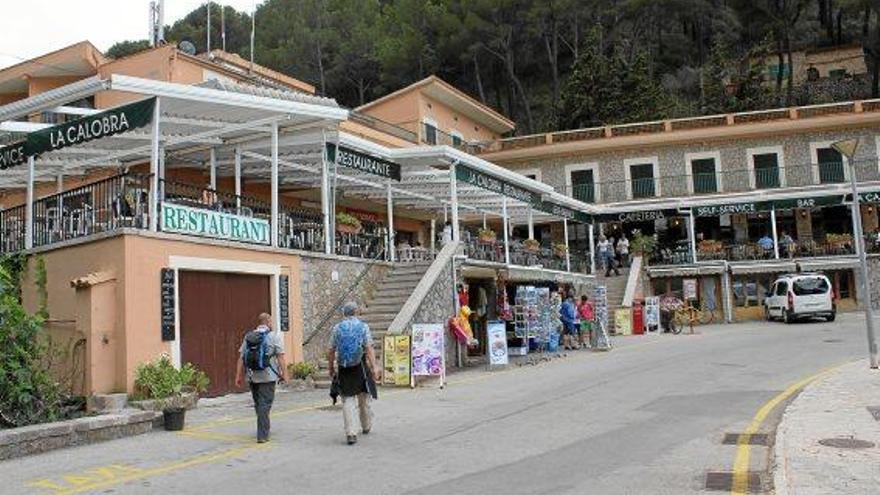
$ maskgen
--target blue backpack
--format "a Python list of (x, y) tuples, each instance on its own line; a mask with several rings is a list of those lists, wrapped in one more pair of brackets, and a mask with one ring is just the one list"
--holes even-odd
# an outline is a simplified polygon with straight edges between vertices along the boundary
[(365, 344), (364, 340), (364, 323), (356, 319), (345, 320), (338, 325), (338, 332), (336, 342), (336, 350), (340, 367), (349, 367), (354, 366), (360, 363)]
[(242, 357), (246, 369), (253, 371), (262, 371), (268, 369), (271, 365), (270, 361), (271, 357), (270, 353), (269, 336), (269, 332), (255, 331), (247, 332), (245, 339), (245, 348)]

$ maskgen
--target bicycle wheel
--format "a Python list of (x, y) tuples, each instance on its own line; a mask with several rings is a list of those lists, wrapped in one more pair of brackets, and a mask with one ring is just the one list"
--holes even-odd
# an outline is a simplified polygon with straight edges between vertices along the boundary
[(705, 325), (713, 322), (715, 318), (714, 311), (706, 310), (701, 310), (699, 316), (699, 320), (700, 324)]
[(685, 323), (683, 316), (683, 312), (677, 310), (670, 320), (670, 331), (674, 334), (680, 334)]

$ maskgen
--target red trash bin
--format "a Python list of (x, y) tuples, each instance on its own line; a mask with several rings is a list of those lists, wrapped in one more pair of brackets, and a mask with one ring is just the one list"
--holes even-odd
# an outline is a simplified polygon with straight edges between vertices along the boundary
[(635, 301), (633, 305), (632, 312), (632, 331), (634, 335), (642, 335), (645, 333), (644, 316), (644, 307), (642, 301)]

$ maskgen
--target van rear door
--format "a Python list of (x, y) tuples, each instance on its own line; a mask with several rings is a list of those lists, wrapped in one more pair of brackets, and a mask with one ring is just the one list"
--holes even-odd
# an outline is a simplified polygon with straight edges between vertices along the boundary
[(826, 276), (805, 276), (794, 279), (791, 288), (794, 295), (794, 313), (808, 313), (832, 311), (831, 285)]

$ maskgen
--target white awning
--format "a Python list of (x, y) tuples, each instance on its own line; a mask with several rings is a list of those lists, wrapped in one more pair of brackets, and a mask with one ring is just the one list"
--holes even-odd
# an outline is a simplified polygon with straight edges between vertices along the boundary
[(730, 262), (730, 269), (731, 273), (736, 274), (763, 273), (792, 273), (796, 272), (796, 263), (793, 261), (771, 260), (766, 261), (748, 262)]
[(853, 269), (859, 267), (859, 259), (855, 256), (842, 256), (838, 257), (833, 257), (806, 259), (797, 260), (797, 264), (801, 271), (819, 271), (836, 270)]

